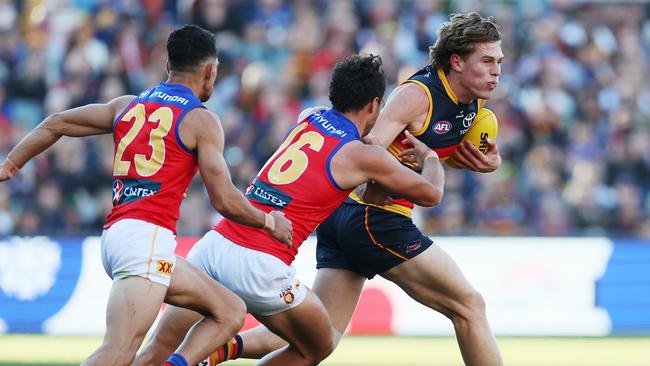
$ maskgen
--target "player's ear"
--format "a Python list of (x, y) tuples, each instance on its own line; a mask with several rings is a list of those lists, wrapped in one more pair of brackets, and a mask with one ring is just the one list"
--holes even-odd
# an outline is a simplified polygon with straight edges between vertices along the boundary
[(213, 72), (214, 73), (216, 73), (216, 69), (214, 63), (210, 62), (209, 62), (205, 64), (204, 69), (204, 79), (206, 82), (210, 82), (212, 79)]
[(168, 75), (169, 75), (171, 71), (170, 68), (170, 64), (168, 58), (166, 61), (166, 71)]
[(368, 111), (370, 114), (374, 114), (380, 107), (381, 103), (381, 99), (379, 97), (375, 97), (369, 104), (368, 109), (369, 107)]
[(462, 72), (462, 66), (463, 60), (461, 56), (457, 54), (452, 54), (450, 57), (450, 65), (451, 69), (457, 72)]

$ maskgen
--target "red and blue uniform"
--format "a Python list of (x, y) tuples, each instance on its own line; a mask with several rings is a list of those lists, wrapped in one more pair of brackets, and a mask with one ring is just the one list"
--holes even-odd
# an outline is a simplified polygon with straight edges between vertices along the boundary
[(176, 232), (176, 225), (183, 196), (198, 168), (198, 162), (196, 154), (184, 145), (179, 134), (179, 127), (186, 113), (195, 108), (205, 108), (201, 102), (190, 89), (180, 84), (160, 83), (156, 87), (146, 90), (132, 100), (125, 110), (116, 119), (113, 126), (113, 134), (115, 149), (113, 192), (113, 210), (108, 214), (104, 229), (108, 228), (117, 221), (126, 218), (137, 219), (152, 223)]
[(293, 261), (301, 244), (316, 227), (322, 221), (338, 206), (345, 200), (351, 190), (341, 189), (333, 179), (330, 169), (331, 159), (342, 146), (348, 142), (360, 140), (360, 135), (355, 125), (339, 112), (330, 109), (318, 111), (308, 116), (290, 131), (285, 141), (267, 162), (247, 190), (246, 196), (255, 207), (266, 212), (280, 209), (293, 224), (293, 244), (291, 248), (276, 240), (263, 230), (240, 225), (227, 219), (221, 221), (213, 228), (230, 241), (245, 247), (270, 254), (280, 259), (288, 265)]

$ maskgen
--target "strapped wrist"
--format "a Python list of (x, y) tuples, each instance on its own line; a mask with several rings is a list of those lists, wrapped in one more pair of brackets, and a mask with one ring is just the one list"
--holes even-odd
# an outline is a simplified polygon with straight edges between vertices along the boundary
[(264, 213), (265, 217), (265, 219), (263, 229), (267, 230), (268, 231), (274, 231), (275, 229), (275, 220), (273, 216), (267, 213)]
[(423, 160), (424, 161), (425, 161), (430, 158), (433, 158), (439, 160), (439, 157), (432, 149)]
[(15, 162), (8, 157), (4, 161), (3, 165), (5, 168), (9, 177), (11, 178), (17, 174), (20, 169)]

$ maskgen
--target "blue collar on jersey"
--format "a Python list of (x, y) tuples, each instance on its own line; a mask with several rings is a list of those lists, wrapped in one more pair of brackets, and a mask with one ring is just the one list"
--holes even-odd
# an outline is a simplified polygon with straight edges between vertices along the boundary
[(353, 122), (340, 112), (332, 108), (331, 108), (326, 111), (322, 114), (330, 113), (340, 122), (344, 124), (349, 125), (348, 126), (355, 137), (360, 140), (361, 139), (359, 131), (357, 127)]

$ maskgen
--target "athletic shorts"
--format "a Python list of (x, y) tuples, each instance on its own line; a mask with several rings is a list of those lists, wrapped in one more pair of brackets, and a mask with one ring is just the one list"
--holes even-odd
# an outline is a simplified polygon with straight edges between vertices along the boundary
[(212, 229), (200, 240), (192, 248), (187, 257), (190, 262), (205, 272), (211, 277), (236, 294), (246, 303), (248, 312), (259, 315), (268, 316), (288, 310), (299, 305), (305, 299), (307, 291), (297, 278), (295, 268), (287, 265), (279, 259), (269, 254), (244, 247), (234, 243)]
[(101, 241), (102, 260), (106, 273), (115, 281), (132, 276), (140, 276), (168, 287), (176, 259), (175, 252), (176, 242), (174, 233), (170, 230), (151, 223), (135, 219), (123, 219), (114, 223), (108, 228), (103, 231)]
[(388, 270), (401, 263), (418, 255), (432, 245), (432, 241), (419, 230), (408, 217), (374, 207), (357, 204), (343, 203), (317, 228), (317, 268), (334, 268), (351, 270), (363, 275), (369, 279)]

